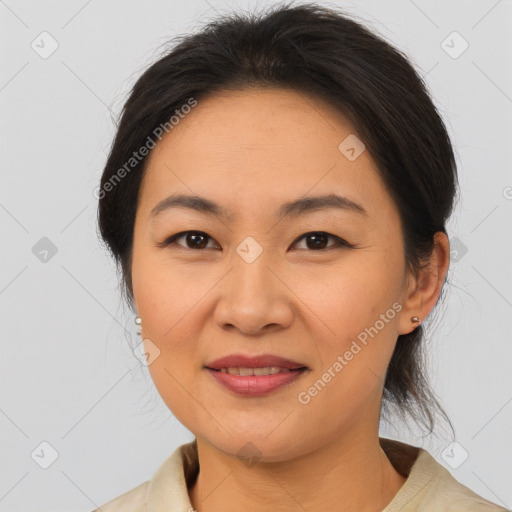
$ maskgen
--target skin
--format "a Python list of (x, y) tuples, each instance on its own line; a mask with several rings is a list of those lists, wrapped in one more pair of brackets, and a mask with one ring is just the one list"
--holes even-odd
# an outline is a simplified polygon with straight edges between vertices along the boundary
[[(351, 126), (333, 107), (319, 99), (284, 89), (251, 89), (218, 93), (200, 101), (151, 152), (139, 196), (134, 233), (132, 273), (135, 306), (142, 319), (142, 337), (161, 353), (148, 367), (158, 391), (174, 415), (197, 438), (200, 472), (188, 494), (196, 511), (337, 510), (365, 512), (384, 509), (407, 479), (396, 471), (379, 445), (378, 428), (385, 372), (398, 336), (413, 331), (412, 315), (424, 320), (436, 303), (449, 262), (449, 239), (438, 232), (430, 264), (417, 278), (406, 272), (400, 216), (378, 173), (368, 150), (351, 162), (337, 147), (352, 132)], [(251, 355), (269, 353), (303, 363), (310, 369), (296, 381), (260, 398), (234, 394), (216, 382), (203, 365), (235, 351)], [(298, 393), (308, 390), (366, 328), (371, 326), (397, 302), (402, 308), (307, 405), (299, 402)], [(277, 220), (273, 213), (284, 201), (335, 192), (363, 205), (368, 216), (331, 208)], [(173, 193), (196, 194), (211, 199), (231, 211), (229, 220), (183, 208), (168, 209), (151, 219), (150, 210), (160, 201)], [(254, 262), (248, 264), (235, 250), (248, 235), (254, 238), (264, 251)], [(317, 231), (340, 237), (356, 247), (335, 246), (335, 239), (326, 239), (321, 249), (302, 235)], [(198, 242), (182, 237), (173, 245), (159, 248), (157, 244), (186, 229), (208, 234)], [(258, 450), (258, 460), (251, 467), (236, 455), (250, 441)]]

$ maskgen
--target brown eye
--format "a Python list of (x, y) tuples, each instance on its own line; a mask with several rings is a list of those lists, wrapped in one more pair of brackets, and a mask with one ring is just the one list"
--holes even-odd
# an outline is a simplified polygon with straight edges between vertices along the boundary
[[(213, 240), (210, 236), (203, 232), (199, 231), (184, 231), (186, 232), (181, 232), (174, 235), (162, 242), (156, 245), (160, 247), (165, 247), (173, 245), (178, 245), (183, 247), (187, 249), (197, 250), (201, 250), (207, 248), (208, 240)], [(177, 242), (182, 239), (186, 240), (184, 244)]]
[(207, 245), (207, 235), (199, 233), (192, 233), (185, 234), (185, 239), (188, 246), (194, 249), (204, 249)]
[[(318, 252), (329, 250), (342, 247), (354, 247), (340, 237), (324, 232), (311, 232), (303, 235), (296, 240), (292, 245), (296, 245), (300, 241), (304, 239), (307, 247), (300, 249)], [(176, 234), (163, 241), (156, 244), (159, 247), (165, 247), (177, 245), (186, 249), (197, 250), (208, 249), (208, 241), (215, 241), (209, 235), (201, 231), (185, 231)], [(183, 244), (177, 242), (182, 239), (186, 240)], [(334, 243), (327, 245), (331, 239)], [(218, 246), (213, 248), (218, 248)]]
[[(306, 250), (318, 251), (327, 250), (337, 247), (344, 246), (351, 247), (351, 245), (344, 240), (334, 235), (328, 233), (322, 232), (311, 232), (303, 235), (293, 243), (295, 244), (304, 239), (306, 243)], [(327, 246), (329, 239), (334, 240), (334, 244)]]

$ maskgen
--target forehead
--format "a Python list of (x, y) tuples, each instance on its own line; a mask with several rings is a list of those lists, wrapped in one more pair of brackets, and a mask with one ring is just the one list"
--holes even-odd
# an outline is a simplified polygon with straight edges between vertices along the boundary
[[(235, 154), (260, 149), (266, 151), (282, 148), (293, 151), (297, 155), (317, 149), (321, 151), (328, 145), (333, 145), (336, 150), (338, 140), (343, 133), (350, 134), (354, 131), (343, 115), (320, 98), (307, 96), (303, 93), (289, 89), (269, 89), (251, 88), (238, 91), (226, 91), (218, 92), (198, 101), (197, 105), (175, 125), (158, 146), (162, 149), (171, 144), (179, 145), (182, 150), (193, 149), (200, 152), (205, 147), (219, 150), (209, 156), (214, 158), (219, 151)], [(275, 151), (270, 154), (275, 157)]]
[(336, 193), (359, 202), (389, 201), (373, 160), (365, 150), (354, 160), (349, 160), (340, 148), (342, 142), (356, 136), (352, 127), (337, 110), (322, 100), (292, 90), (272, 89), (251, 89), (241, 91), (225, 91), (199, 101), (152, 150), (147, 163), (141, 195), (152, 200), (151, 208), (172, 192), (192, 194), (209, 197), (235, 211), (240, 208), (261, 207), (263, 202), (275, 196), (279, 204), (302, 196)]

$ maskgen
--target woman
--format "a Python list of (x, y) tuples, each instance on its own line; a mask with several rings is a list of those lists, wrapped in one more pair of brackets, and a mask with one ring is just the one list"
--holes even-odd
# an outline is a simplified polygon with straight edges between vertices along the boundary
[(125, 295), (139, 325), (145, 361), (161, 396), (177, 419), (195, 435), (195, 441), (181, 446), (168, 458), (151, 479), (101, 507), (102, 511), (297, 511), (504, 511), (456, 481), (425, 449), (379, 437), (380, 415), (393, 406), (403, 415), (409, 414), (432, 433), (436, 409), (443, 413), (428, 385), (421, 359), (423, 324), (438, 302), (446, 279), (450, 251), (445, 225), (451, 213), (457, 186), (456, 164), (448, 133), (420, 78), (404, 56), (367, 29), (337, 11), (311, 4), (276, 6), (262, 17), (234, 15), (211, 23), (199, 33), (186, 37), (138, 79), (127, 102), (98, 190), (100, 233), (121, 268)]

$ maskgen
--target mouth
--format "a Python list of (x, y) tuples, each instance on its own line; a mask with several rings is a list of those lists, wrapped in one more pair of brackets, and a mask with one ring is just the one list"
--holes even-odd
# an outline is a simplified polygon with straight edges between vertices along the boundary
[(204, 367), (217, 382), (232, 392), (243, 395), (262, 396), (294, 382), (303, 374), (309, 370), (307, 366), (298, 362), (268, 354), (250, 357), (239, 354), (234, 354), (209, 363)]

